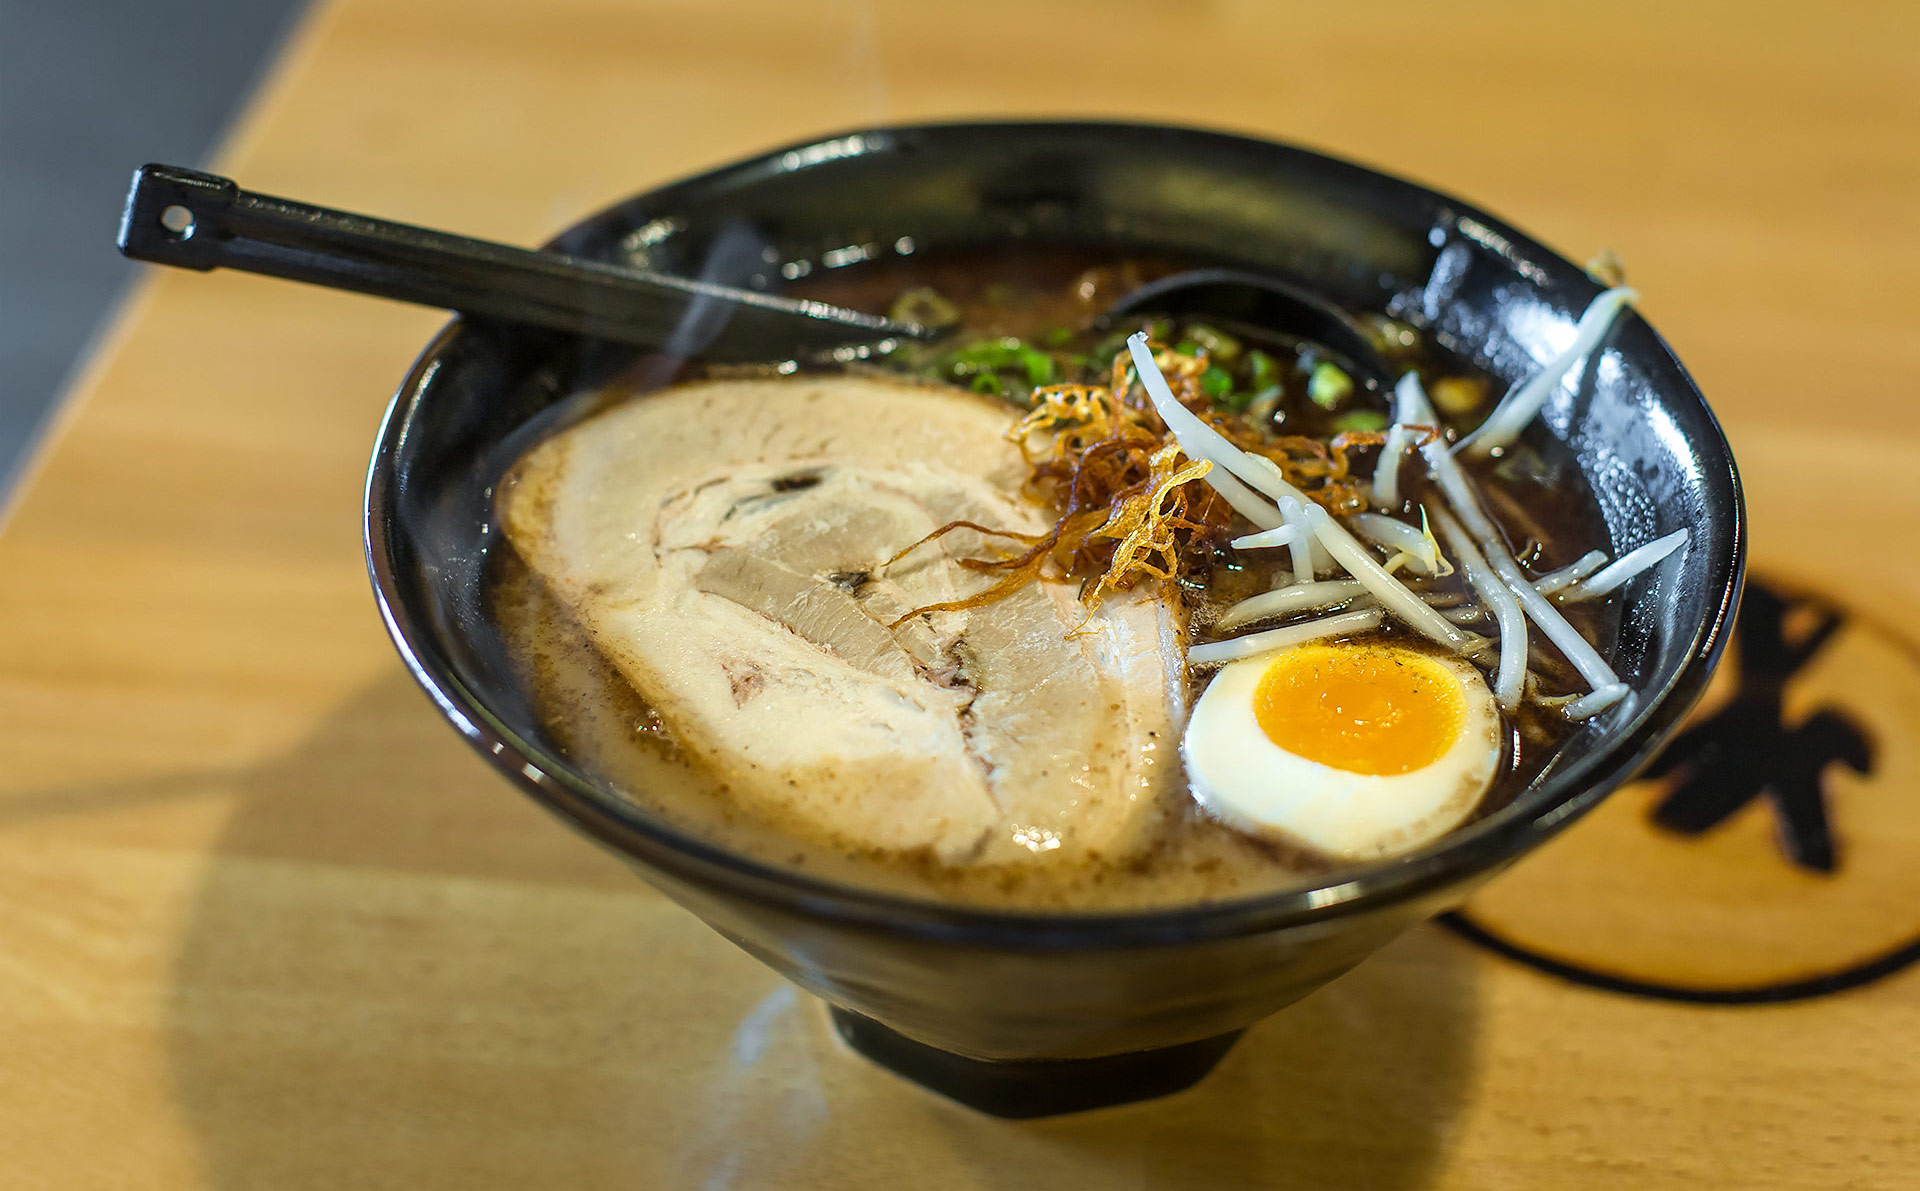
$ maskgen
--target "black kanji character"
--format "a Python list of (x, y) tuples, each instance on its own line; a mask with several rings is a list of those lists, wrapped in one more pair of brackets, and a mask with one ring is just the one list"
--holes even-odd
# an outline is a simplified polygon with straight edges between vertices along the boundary
[(1765, 587), (1749, 583), (1736, 626), (1739, 663), (1738, 690), (1730, 702), (1712, 716), (1676, 736), (1648, 768), (1648, 777), (1680, 776), (1651, 814), (1656, 825), (1691, 836), (1715, 827), (1760, 794), (1767, 793), (1775, 808), (1781, 846), (1791, 863), (1829, 874), (1838, 869), (1838, 856), (1826, 812), (1823, 778), (1826, 767), (1838, 762), (1863, 775), (1873, 770), (1873, 746), (1867, 733), (1841, 711), (1823, 707), (1790, 729), (1785, 722), (1784, 701), (1786, 686), (1843, 624), (1843, 616), (1822, 606), (1814, 630), (1790, 642), (1786, 632), (1787, 599)]

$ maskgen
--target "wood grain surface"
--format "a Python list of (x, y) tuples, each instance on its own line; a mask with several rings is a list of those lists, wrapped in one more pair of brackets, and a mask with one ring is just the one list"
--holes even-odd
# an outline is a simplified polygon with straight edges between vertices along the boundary
[[(1799, 1004), (1727, 1008), (1676, 1005), (1573, 986), (1425, 928), (1253, 1033), (1199, 1089), (1162, 1102), (1030, 1124), (977, 1117), (868, 1066), (831, 1042), (822, 1010), (540, 813), (460, 745), (401, 671), (368, 595), (358, 536), (362, 468), (385, 399), (440, 317), (430, 312), (222, 272), (148, 276), (77, 386), (0, 539), (0, 1186), (35, 1187), (1908, 1187), (1920, 1185), (1920, 971)], [(1920, 7), (1905, 4), (1297, 5), (1239, 2), (778, 3), (772, 0), (341, 0), (316, 10), (217, 164), (252, 188), (528, 244), (618, 196), (787, 139), (869, 122), (972, 115), (1083, 114), (1206, 123), (1320, 146), (1466, 195), (1579, 258), (1611, 246), (1724, 419), (1748, 481), (1756, 566), (1777, 580), (1821, 585), (1862, 613), (1897, 626), (1919, 602)], [(1544, 948), (1662, 980), (1742, 981), (1845, 963), (1920, 926), (1920, 781), (1920, 695), (1885, 635), (1858, 628), (1822, 688), (1872, 722), (1879, 751), (1873, 780), (1841, 773), (1832, 793), (1846, 864), (1830, 877), (1786, 866), (1760, 803), (1699, 841), (1655, 837), (1636, 788), (1494, 885), (1474, 913)]]

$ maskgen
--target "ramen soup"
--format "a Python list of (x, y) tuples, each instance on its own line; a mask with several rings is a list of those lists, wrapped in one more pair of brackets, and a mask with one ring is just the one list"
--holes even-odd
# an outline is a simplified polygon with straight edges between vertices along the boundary
[(600, 394), (596, 412), (530, 448), (500, 484), (499, 516), (513, 550), (496, 552), (490, 597), (542, 726), (573, 763), (659, 818), (728, 850), (829, 880), (959, 903), (1037, 910), (1119, 909), (1242, 898), (1418, 850), (1509, 801), (1582, 719), (1623, 713), (1634, 697), (1607, 666), (1613, 592), (1684, 545), (1679, 535), (1610, 559), (1598, 551), (1598, 513), (1573, 463), (1520, 432), (1632, 297), (1609, 289), (1582, 320), (1577, 341), (1510, 392), (1413, 325), (1356, 314), (1399, 380), (1380, 392), (1329, 351), (1258, 328), (1160, 319), (1095, 330), (1096, 314), (1168, 263), (1023, 255), (931, 259), (923, 254), (812, 277), (804, 293), (942, 327), (944, 338), (854, 366), (695, 370), (648, 392)]

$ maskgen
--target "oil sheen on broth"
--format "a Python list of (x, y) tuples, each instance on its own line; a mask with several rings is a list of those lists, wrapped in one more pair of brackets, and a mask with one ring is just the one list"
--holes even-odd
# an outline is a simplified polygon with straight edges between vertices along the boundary
[[(550, 739), (570, 761), (677, 828), (736, 852), (828, 880), (957, 903), (1034, 910), (1113, 910), (1237, 899), (1296, 885), (1342, 862), (1315, 847), (1229, 827), (1191, 797), (1163, 798), (1110, 849), (1094, 848), (1050, 864), (1044, 845), (1007, 863), (946, 863), (936, 847), (881, 849), (826, 841), (763, 801), (750, 805), (692, 757), (544, 581), (510, 550), (499, 550), (491, 563), (489, 598), (521, 679)], [(886, 367), (893, 372), (968, 387), (1017, 416), (1033, 384), (1091, 375), (1119, 348), (1084, 329), (1090, 317), (1130, 287), (1171, 269), (1171, 262), (1025, 253), (959, 258), (898, 258), (840, 269), (809, 279), (801, 295), (953, 325), (954, 331), (933, 349), (896, 357)], [(1594, 542), (1598, 517), (1569, 460), (1538, 457), (1527, 447), (1477, 472), (1490, 509), (1520, 559), (1539, 572), (1571, 562)], [(1290, 434), (1327, 436), (1344, 427), (1363, 433), (1383, 422), (1379, 395), (1337, 389), (1312, 353), (1250, 364), (1237, 346), (1232, 401), (1247, 402)], [(1431, 375), (1443, 416), (1465, 428), (1486, 413), (1488, 384), (1470, 364), (1400, 325), (1381, 321), (1382, 343), (1396, 359)], [(1498, 776), (1472, 813), (1482, 816), (1517, 793), (1570, 730), (1564, 719), (1528, 702), (1499, 720)], [(1233, 604), (1270, 586), (1284, 552), (1221, 551), (1200, 583), (1190, 576), (1181, 595), (1195, 640)], [(1413, 654), (1433, 653), (1426, 641), (1391, 623), (1360, 636)], [(1591, 604), (1568, 610), (1591, 640), (1608, 640), (1613, 626)], [(1153, 327), (1156, 339), (1215, 335), (1205, 326)], [(1433, 586), (1467, 594), (1458, 574)], [(1167, 741), (1166, 759), (1178, 765), (1175, 741)], [(1549, 673), (1562, 665), (1557, 656), (1542, 660)]]

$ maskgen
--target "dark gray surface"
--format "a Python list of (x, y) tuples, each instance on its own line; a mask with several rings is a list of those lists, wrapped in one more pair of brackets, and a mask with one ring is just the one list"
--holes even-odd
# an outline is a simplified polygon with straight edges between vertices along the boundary
[(73, 367), (135, 269), (118, 255), (113, 244), (120, 207), (133, 167), (148, 161), (203, 164), (304, 4), (294, 0), (0, 0), (0, 494), (10, 486), (19, 461)]

